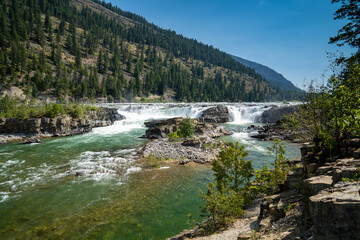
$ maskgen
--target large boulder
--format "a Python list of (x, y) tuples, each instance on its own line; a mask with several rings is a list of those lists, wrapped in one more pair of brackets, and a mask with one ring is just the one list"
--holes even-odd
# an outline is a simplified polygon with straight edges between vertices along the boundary
[(149, 128), (146, 131), (144, 136), (145, 138), (154, 139), (166, 138), (170, 132), (171, 133), (172, 133), (178, 130), (180, 126), (180, 124), (183, 120), (185, 118), (181, 117), (175, 117), (177, 118), (173, 118), (164, 120), (155, 120), (143, 123)]
[(212, 123), (224, 123), (230, 121), (230, 116), (228, 108), (224, 105), (219, 105), (215, 107), (214, 107), (204, 110), (201, 116), (198, 120), (199, 122)]
[(298, 106), (294, 105), (291, 105), (287, 106), (274, 106), (264, 111), (255, 121), (259, 123), (275, 123), (280, 120), (286, 115), (294, 113), (298, 108)]

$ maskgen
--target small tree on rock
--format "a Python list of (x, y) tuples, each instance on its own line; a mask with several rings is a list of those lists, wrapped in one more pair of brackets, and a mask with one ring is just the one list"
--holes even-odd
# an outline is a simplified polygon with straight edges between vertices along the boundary
[(180, 136), (184, 138), (193, 138), (195, 131), (195, 129), (192, 121), (193, 120), (188, 117), (187, 117), (183, 119), (183, 120), (180, 124), (180, 129), (179, 127), (180, 132)]

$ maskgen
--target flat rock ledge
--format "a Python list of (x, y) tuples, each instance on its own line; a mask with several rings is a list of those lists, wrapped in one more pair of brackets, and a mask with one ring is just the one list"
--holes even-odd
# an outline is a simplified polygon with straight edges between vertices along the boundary
[(11, 142), (17, 142), (21, 141), (30, 143), (35, 138), (39, 139), (42, 138), (55, 137), (70, 136), (90, 132), (95, 127), (101, 127), (108, 126), (119, 120), (124, 119), (124, 117), (118, 113), (117, 109), (105, 108), (100, 108), (99, 110), (90, 112), (85, 118), (79, 119), (75, 119), (69, 116), (62, 116), (51, 118), (31, 118), (27, 119), (9, 118), (0, 118), (0, 144)]

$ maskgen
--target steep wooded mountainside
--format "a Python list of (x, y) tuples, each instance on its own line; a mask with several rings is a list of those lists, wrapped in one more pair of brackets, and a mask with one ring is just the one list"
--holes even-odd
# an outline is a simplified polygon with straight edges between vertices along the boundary
[(233, 57), (234, 59), (248, 67), (253, 68), (255, 71), (257, 73), (264, 77), (271, 85), (275, 87), (279, 87), (281, 90), (290, 91), (301, 92), (302, 90), (296, 87), (292, 82), (287, 79), (281, 74), (270, 68), (261, 64), (244, 59), (240, 57), (234, 56)]
[(192, 101), (256, 101), (296, 99), (299, 95), (291, 91), (284, 91), (274, 87), (252, 69), (236, 61), (229, 55), (212, 47), (184, 37), (172, 31), (162, 29), (135, 14), (123, 11), (109, 3), (86, 0), (0, 0), (0, 86), (3, 91), (14, 87), (29, 97), (73, 100), (78, 101), (94, 100), (111, 101), (119, 101), (156, 96), (165, 100)]

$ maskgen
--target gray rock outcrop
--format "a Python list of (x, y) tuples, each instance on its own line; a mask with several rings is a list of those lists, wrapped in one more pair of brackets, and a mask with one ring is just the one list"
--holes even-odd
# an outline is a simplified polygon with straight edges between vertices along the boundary
[[(79, 119), (75, 119), (69, 116), (60, 116), (52, 118), (45, 117), (39, 118), (20, 119), (16, 118), (0, 118), (0, 133), (4, 139), (3, 141), (22, 140), (34, 136), (42, 137), (63, 136), (67, 136), (85, 133), (91, 131), (95, 127), (110, 126), (114, 121), (123, 119), (124, 117), (119, 114), (116, 109), (104, 108), (100, 108), (99, 110), (90, 112), (85, 118)], [(14, 137), (8, 137), (12, 135)]]
[(294, 135), (290, 130), (284, 128), (284, 127), (281, 121), (277, 121), (274, 125), (268, 125), (256, 127), (253, 125), (248, 128), (248, 129), (252, 130), (257, 129), (258, 133), (250, 136), (253, 138), (255, 138), (267, 141), (280, 140), (284, 140), (296, 142), (297, 140)]
[(360, 182), (348, 183), (341, 182), (341, 183), (336, 184), (332, 187), (323, 190), (316, 195), (310, 197), (309, 205), (310, 215), (314, 224), (313, 229), (313, 234), (318, 240), (341, 239), (360, 239), (360, 195), (359, 191), (360, 187)]
[(259, 123), (275, 123), (280, 120), (286, 115), (294, 113), (298, 108), (298, 106), (296, 105), (290, 105), (288, 106), (273, 106), (270, 108), (264, 111), (255, 121)]
[(308, 144), (301, 148), (302, 160), (304, 167), (305, 179), (303, 182), (302, 194), (303, 192), (305, 219), (311, 229), (314, 239), (360, 239), (360, 184), (359, 179), (354, 179), (359, 170), (360, 164), (360, 159), (357, 158), (356, 151), (357, 141), (353, 140), (348, 147), (356, 150), (350, 151), (344, 149), (344, 154), (352, 153), (354, 157), (348, 156), (345, 158), (328, 158), (324, 165), (318, 160), (322, 158), (321, 154), (317, 154), (314, 146)]
[(199, 122), (212, 123), (222, 123), (229, 122), (230, 120), (230, 116), (228, 108), (224, 105), (219, 105), (215, 107), (214, 107), (204, 110), (201, 116), (198, 120)]
[(180, 124), (183, 120), (185, 118), (179, 117), (175, 117), (177, 118), (173, 118), (164, 120), (155, 120), (143, 123), (149, 128), (146, 131), (144, 136), (145, 138), (154, 139), (166, 138), (170, 132), (171, 133), (176, 132), (179, 128)]
[[(180, 128), (180, 123), (185, 119), (182, 117), (178, 117), (169, 119), (161, 120), (155, 120), (143, 123), (148, 127), (143, 137), (151, 139), (156, 139), (167, 138), (168, 134), (175, 132)], [(219, 127), (213, 124), (203, 123), (197, 122), (199, 121), (192, 119), (195, 130), (195, 136), (207, 136), (213, 138), (232, 134), (227, 129), (223, 127)]]

